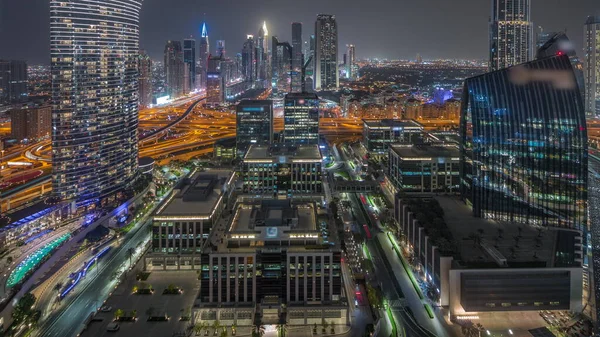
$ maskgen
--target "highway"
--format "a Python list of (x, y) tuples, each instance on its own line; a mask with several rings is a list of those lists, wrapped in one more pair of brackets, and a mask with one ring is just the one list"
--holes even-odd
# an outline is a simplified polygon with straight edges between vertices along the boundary
[(116, 285), (117, 280), (113, 280), (113, 274), (128, 266), (129, 262), (128, 250), (146, 244), (150, 239), (150, 221), (143, 217), (143, 223), (135, 232), (131, 232), (122, 239), (123, 245), (112, 249), (100, 263), (99, 268), (88, 274), (88, 281), (83, 283), (70, 295), (64, 299), (59, 309), (48, 320), (41, 322), (39, 328), (35, 330), (33, 335), (42, 337), (53, 336), (69, 337), (78, 335), (83, 329), (86, 318), (99, 307), (108, 297)]

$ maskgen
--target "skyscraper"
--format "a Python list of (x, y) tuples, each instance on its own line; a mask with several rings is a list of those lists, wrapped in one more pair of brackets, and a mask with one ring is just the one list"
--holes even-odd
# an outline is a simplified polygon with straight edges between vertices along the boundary
[(189, 91), (193, 91), (196, 87), (196, 40), (192, 38), (184, 39), (184, 61), (187, 66), (187, 70), (188, 78), (187, 86)]
[(225, 40), (217, 40), (217, 56), (225, 56)]
[(290, 75), (292, 71), (292, 46), (287, 42), (280, 42), (276, 36), (272, 36), (272, 48), (273, 52), (272, 57), (272, 89), (273, 93), (282, 95), (291, 92), (291, 80)]
[(50, 31), (52, 94), (52, 178), (54, 195), (63, 200), (90, 200), (111, 194), (131, 184), (136, 176), (138, 164), (138, 94), (139, 15), (142, 3), (136, 0), (104, 0), (100, 8), (97, 1), (87, 0), (70, 1), (50, 0)]
[(268, 47), (269, 43), (268, 38), (268, 30), (265, 21), (259, 30), (255, 46), (256, 50), (256, 56), (255, 54), (256, 62), (256, 75), (257, 83), (258, 87), (262, 88), (266, 88), (268, 84), (267, 78), (269, 62), (268, 61)]
[(273, 102), (270, 100), (242, 100), (236, 107), (236, 147), (239, 155), (243, 157), (250, 145), (254, 144), (261, 145), (269, 145), (273, 140)]
[(355, 47), (353, 44), (349, 44), (348, 46), (347, 44), (347, 57), (346, 70), (347, 78), (352, 80), (356, 78), (355, 69)]
[(285, 96), (284, 105), (284, 142), (290, 144), (298, 145), (303, 144), (318, 144), (319, 140), (319, 99), (316, 94), (308, 93), (292, 93)]
[(199, 68), (197, 69), (199, 82), (199, 89), (206, 89), (207, 83), (207, 79), (206, 75), (208, 64), (208, 59), (210, 54), (210, 50), (209, 37), (207, 31), (206, 23), (203, 23), (202, 28), (201, 37), (199, 47)]
[(26, 101), (28, 98), (28, 91), (27, 86), (28, 82), (27, 65), (24, 61), (13, 61), (15, 60), (8, 61), (0, 60), (0, 105), (17, 103)]
[(307, 55), (305, 57), (305, 62), (310, 61), (307, 65), (305, 71), (305, 81), (303, 91), (306, 92), (311, 92), (314, 90), (315, 66), (315, 35), (311, 33), (309, 41), (309, 47)]
[(225, 86), (224, 77), (222, 71), (222, 63), (225, 59), (221, 56), (214, 56), (210, 55), (208, 60), (207, 79), (206, 101), (208, 105), (216, 106), (222, 104), (225, 99)]
[(334, 15), (318, 14), (315, 26), (315, 36), (316, 40), (315, 53), (315, 76), (314, 85), (316, 90), (337, 90), (339, 86), (338, 61), (338, 36), (336, 19)]
[(589, 16), (585, 24), (584, 35), (584, 53), (585, 79), (586, 81), (585, 86), (586, 90), (585, 97), (585, 109), (588, 116), (600, 116), (600, 16)]
[(144, 107), (149, 107), (152, 103), (152, 96), (153, 92), (152, 83), (152, 62), (148, 54), (144, 51), (140, 51), (139, 60), (139, 85), (140, 105)]
[(180, 41), (167, 41), (164, 52), (164, 67), (166, 82), (167, 92), (172, 98), (176, 98), (182, 95), (184, 92), (185, 63), (184, 63), (182, 46)]
[(247, 35), (247, 39), (244, 43), (242, 51), (242, 62), (243, 74), (245, 81), (253, 83), (256, 79), (256, 49), (254, 37), (253, 35)]
[(301, 75), (303, 63), (302, 42), (302, 23), (298, 22), (294, 22), (292, 25), (292, 72), (291, 76), (292, 84), (292, 92), (302, 92), (301, 83)]
[[(467, 79), (463, 93), (461, 125), (461, 192), (464, 199), (471, 204), (475, 216), (503, 221), (571, 229), (582, 231), (587, 223), (587, 141), (586, 122), (582, 99), (577, 85), (569, 57), (563, 54), (532, 61), (522, 65)], [(553, 71), (556, 78), (550, 81), (541, 75)]]
[(544, 31), (542, 27), (539, 27), (540, 30), (537, 32), (536, 41), (535, 40), (536, 46), (536, 50), (540, 48), (553, 37), (558, 33), (556, 32), (548, 32)]
[(40, 107), (35, 107), (16, 109), (10, 111), (11, 123), (11, 137), (20, 141), (27, 139), (31, 140), (38, 139), (49, 136), (51, 131), (51, 120), (52, 108), (49, 106), (42, 106)]
[(531, 21), (531, 0), (492, 0), (492, 10), (489, 31), (490, 54), (489, 69), (492, 71), (527, 62), (532, 59), (534, 54), (533, 45), (533, 25)]

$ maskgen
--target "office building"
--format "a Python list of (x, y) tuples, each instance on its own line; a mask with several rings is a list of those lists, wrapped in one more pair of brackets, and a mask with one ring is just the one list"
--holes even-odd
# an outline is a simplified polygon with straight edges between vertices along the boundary
[(280, 42), (276, 36), (272, 36), (272, 48), (273, 52), (272, 57), (272, 90), (274, 94), (278, 94), (280, 96), (291, 92), (292, 78), (291, 80), (292, 67), (293, 49), (288, 42)]
[(192, 38), (188, 38), (183, 41), (183, 54), (184, 62), (187, 66), (186, 72), (187, 76), (186, 87), (187, 85), (188, 90), (184, 91), (187, 93), (196, 89), (196, 63), (197, 59), (196, 54), (196, 40)]
[[(196, 318), (209, 323), (219, 322), (224, 325), (251, 326), (256, 324), (267, 325), (285, 324), (289, 326), (311, 326), (326, 321), (339, 327), (348, 324), (348, 307), (342, 300), (345, 290), (341, 267), (342, 260), (340, 244), (333, 223), (321, 220), (317, 206), (314, 202), (282, 200), (258, 200), (239, 203), (233, 210), (234, 214), (224, 232), (215, 232), (209, 239), (211, 244), (202, 253), (202, 269), (200, 273), (200, 293), (194, 305)], [(328, 231), (329, 238), (322, 233)]]
[[(587, 129), (582, 100), (575, 78), (572, 65), (567, 55), (558, 55), (529, 62), (522, 66), (510, 68), (467, 79), (463, 92), (461, 126), (462, 147), (461, 152), (461, 193), (466, 202), (472, 204), (474, 216), (537, 225), (582, 230), (587, 222)], [(559, 76), (555, 81), (548, 83), (536, 79), (535, 74), (551, 71)]]
[(37, 107), (14, 109), (10, 111), (11, 123), (11, 138), (21, 141), (26, 139), (30, 141), (50, 136), (51, 130), (52, 106), (44, 106), (42, 107)]
[(244, 78), (246, 82), (254, 83), (256, 79), (256, 47), (254, 37), (253, 35), (248, 35), (246, 40), (243, 45), (242, 54), (242, 70)]
[(285, 95), (284, 106), (284, 142), (291, 144), (319, 144), (319, 119), (320, 115), (319, 106), (319, 99), (316, 94), (306, 93), (293, 93)]
[(139, 88), (140, 106), (145, 107), (149, 107), (152, 103), (153, 90), (152, 83), (152, 62), (148, 54), (144, 51), (140, 51), (139, 60)]
[(234, 189), (235, 175), (233, 171), (212, 170), (208, 173), (193, 171), (177, 185), (163, 200), (154, 214), (152, 220), (152, 250), (145, 258), (145, 262), (149, 269), (175, 270), (184, 269), (200, 269), (200, 255), (203, 245), (229, 202)]
[(17, 61), (13, 60), (9, 61), (4, 60), (0, 60), (0, 105), (9, 104), (13, 104), (27, 101), (28, 97), (28, 90), (27, 86), (28, 82), (27, 65), (24, 61)]
[(558, 33), (556, 32), (545, 32), (540, 26), (540, 30), (541, 31), (537, 32), (536, 41), (536, 50), (540, 49), (543, 46), (553, 37)]
[(269, 83), (268, 79), (269, 63), (268, 54), (269, 56), (269, 51), (268, 44), (269, 46), (268, 32), (266, 22), (264, 22), (260, 29), (257, 37), (255, 46), (256, 50), (256, 70), (257, 88), (267, 88)]
[(588, 116), (593, 117), (600, 116), (600, 16), (589, 16), (585, 24), (584, 35), (584, 46), (585, 88), (585, 109)]
[(180, 97), (184, 94), (185, 84), (184, 80), (186, 76), (185, 71), (186, 68), (184, 63), (182, 46), (180, 41), (168, 41), (165, 47), (164, 54), (164, 69), (166, 82), (167, 94), (173, 99)]
[(99, 7), (97, 1), (85, 0), (70, 2), (50, 0), (50, 32), (52, 95), (52, 167), (53, 195), (64, 200), (90, 200), (112, 194), (128, 186), (136, 179), (138, 164), (138, 115), (139, 95), (138, 80), (139, 30), (138, 26), (141, 2), (134, 0), (106, 0), (102, 2), (103, 6)]
[(408, 143), (412, 144), (422, 142), (424, 126), (413, 120), (379, 119), (363, 119), (363, 145), (369, 154), (374, 156), (378, 156), (386, 155), (388, 151), (388, 146), (393, 143)]
[(224, 57), (210, 55), (208, 60), (207, 77), (206, 104), (210, 106), (217, 106), (225, 102), (225, 93), (226, 85), (225, 80), (223, 76), (222, 69), (222, 65), (224, 61)]
[(494, 71), (530, 61), (533, 57), (534, 53), (533, 36), (533, 24), (531, 21), (531, 0), (492, 0), (492, 10), (489, 30), (490, 56), (489, 67), (490, 71)]
[(338, 57), (338, 34), (336, 20), (334, 15), (318, 14), (315, 26), (315, 69), (314, 82), (315, 90), (337, 90), (339, 86)]
[(318, 146), (313, 145), (290, 146), (279, 144), (269, 146), (260, 146), (252, 145), (244, 156), (242, 172), (243, 180), (243, 193), (251, 195), (261, 195), (265, 197), (290, 197), (309, 194), (319, 195), (323, 193), (322, 178), (322, 156)]
[(200, 41), (199, 46), (199, 64), (197, 70), (198, 75), (199, 89), (207, 89), (207, 76), (208, 60), (210, 53), (210, 47), (209, 38), (207, 30), (206, 23), (203, 23), (202, 28)]
[(273, 102), (270, 100), (242, 100), (236, 107), (236, 144), (238, 153), (243, 157), (251, 144), (262, 145), (270, 145), (273, 141)]
[(353, 80), (357, 77), (356, 70), (356, 64), (355, 47), (353, 44), (349, 44), (348, 46), (347, 44), (347, 51), (346, 70), (346, 74), (347, 78)]
[(303, 92), (313, 92), (314, 88), (314, 82), (315, 74), (314, 76), (315, 62), (315, 34), (310, 35), (308, 52), (305, 56), (305, 62), (307, 62), (305, 72), (305, 79), (303, 85)]
[(226, 50), (225, 49), (225, 40), (217, 40), (217, 51), (216, 55), (225, 57)]
[(303, 56), (302, 49), (302, 23), (298, 22), (292, 22), (292, 68), (291, 81), (292, 83), (291, 92), (302, 92), (302, 77)]
[(394, 187), (395, 191), (432, 193), (458, 191), (459, 183), (459, 150), (457, 144), (431, 143), (417, 145), (409, 144), (393, 144), (389, 145), (387, 177)]

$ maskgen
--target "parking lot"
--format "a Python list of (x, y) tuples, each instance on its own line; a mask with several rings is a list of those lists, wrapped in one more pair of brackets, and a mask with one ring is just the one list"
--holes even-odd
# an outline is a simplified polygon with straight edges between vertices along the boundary
[[(152, 272), (144, 283), (151, 286), (154, 290), (153, 294), (144, 295), (134, 294), (132, 289), (141, 282), (136, 281), (133, 273), (113, 292), (104, 305), (111, 308), (105, 312), (98, 312), (95, 318), (103, 321), (92, 321), (81, 335), (90, 337), (111, 336), (140, 336), (155, 337), (172, 336), (178, 332), (184, 332), (192, 321), (180, 321), (181, 316), (189, 314), (199, 289), (199, 282), (195, 271), (170, 271), (166, 272)], [(128, 316), (134, 309), (137, 313), (137, 321), (129, 322), (119, 322), (119, 331), (107, 331), (107, 326), (115, 319), (115, 311), (120, 310), (124, 311)], [(171, 284), (182, 289), (183, 293), (179, 295), (163, 295), (162, 292)], [(154, 317), (164, 313), (169, 317), (168, 321), (151, 322), (147, 321), (150, 311)]]

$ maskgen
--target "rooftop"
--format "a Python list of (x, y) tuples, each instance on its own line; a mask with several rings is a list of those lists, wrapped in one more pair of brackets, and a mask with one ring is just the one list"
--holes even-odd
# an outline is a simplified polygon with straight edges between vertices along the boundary
[(318, 145), (285, 146), (264, 146), (252, 145), (249, 149), (244, 158), (244, 160), (253, 159), (253, 160), (268, 159), (279, 159), (283, 156), (292, 157), (289, 159), (304, 160), (323, 160)]
[(424, 126), (414, 120), (387, 119), (363, 119), (363, 124), (370, 128), (384, 128), (399, 127), (407, 129), (407, 128), (414, 129), (418, 129), (422, 130)]
[(422, 158), (426, 157), (433, 158), (445, 157), (450, 158), (459, 158), (460, 152), (457, 146), (453, 144), (432, 144), (426, 143), (424, 144), (415, 145), (403, 144), (391, 144), (389, 148), (399, 156), (405, 158)]
[(228, 170), (213, 170), (205, 172), (197, 172), (182, 180), (165, 200), (158, 209), (155, 215), (166, 216), (182, 216), (186, 215), (203, 216), (210, 216), (222, 194), (223, 189), (228, 185), (234, 173)]

